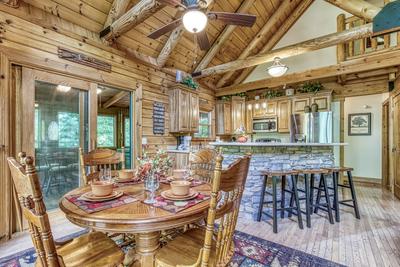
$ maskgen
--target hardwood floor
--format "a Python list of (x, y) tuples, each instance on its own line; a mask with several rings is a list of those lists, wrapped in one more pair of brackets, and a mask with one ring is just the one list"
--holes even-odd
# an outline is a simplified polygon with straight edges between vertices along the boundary
[[(331, 226), (325, 216), (313, 215), (311, 229), (300, 230), (294, 220), (285, 219), (279, 222), (279, 234), (272, 233), (272, 227), (269, 223), (244, 220), (238, 222), (237, 230), (241, 231), (296, 249), (349, 266), (400, 266), (400, 201), (396, 199), (387, 191), (383, 191), (379, 188), (369, 187), (357, 187), (357, 193), (361, 214), (361, 221), (355, 218), (350, 208), (342, 208), (341, 215), (341, 222)], [(0, 257), (12, 254), (32, 246), (29, 234), (23, 233), (6, 243), (0, 245)], [(58, 213), (52, 213), (51, 219), (54, 236), (59, 237), (82, 229), (67, 222), (65, 218)], [(344, 197), (349, 197), (348, 192)]]
[[(375, 187), (357, 187), (357, 194), (361, 215), (361, 220), (358, 220), (354, 217), (352, 208), (341, 208), (341, 222), (333, 225), (329, 224), (328, 218), (323, 217), (323, 212), (320, 212), (321, 216), (314, 214), (312, 218), (312, 228), (308, 229), (300, 230), (294, 220), (285, 219), (278, 224), (279, 230), (278, 234), (274, 234), (271, 225), (265, 222), (257, 222), (241, 220), (238, 223), (237, 230), (296, 249), (330, 260), (349, 266), (400, 266), (400, 201), (394, 198), (392, 194)], [(349, 198), (349, 193), (346, 192), (345, 197)]]

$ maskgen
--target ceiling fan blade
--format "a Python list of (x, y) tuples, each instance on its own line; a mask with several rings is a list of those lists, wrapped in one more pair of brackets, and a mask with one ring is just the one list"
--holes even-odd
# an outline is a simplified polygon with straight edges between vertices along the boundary
[(181, 25), (182, 21), (182, 19), (178, 19), (174, 21), (154, 31), (148, 35), (149, 38), (156, 39), (165, 34), (173, 30)]
[(164, 3), (162, 4), (169, 5), (174, 7), (178, 7), (178, 6), (183, 8), (186, 9), (186, 7), (182, 2), (181, 0), (159, 0), (159, 2)]
[(226, 24), (242, 26), (251, 27), (253, 26), (255, 22), (257, 17), (255, 15), (245, 14), (236, 13), (220, 12), (208, 12), (208, 17), (212, 20), (218, 20), (223, 22)]
[(197, 41), (201, 50), (209, 50), (210, 48), (210, 43), (207, 34), (205, 30), (204, 30), (201, 32), (196, 34)]

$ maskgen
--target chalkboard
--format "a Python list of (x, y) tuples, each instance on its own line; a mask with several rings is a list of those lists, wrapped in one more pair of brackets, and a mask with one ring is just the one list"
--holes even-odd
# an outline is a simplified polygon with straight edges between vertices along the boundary
[(165, 105), (162, 103), (158, 102), (154, 102), (153, 105), (153, 134), (158, 135), (164, 135), (165, 131)]

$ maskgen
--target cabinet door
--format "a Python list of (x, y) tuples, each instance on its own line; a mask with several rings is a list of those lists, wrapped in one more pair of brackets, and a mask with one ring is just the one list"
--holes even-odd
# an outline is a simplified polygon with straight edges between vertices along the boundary
[(282, 133), (286, 133), (290, 132), (291, 109), (291, 101), (289, 100), (285, 100), (283, 101), (279, 101), (278, 104), (278, 132)]
[(277, 114), (277, 102), (267, 102), (266, 112), (266, 116), (276, 116)]
[(246, 108), (246, 123), (245, 127), (246, 129), (246, 133), (251, 134), (253, 129), (252, 126), (253, 128), (253, 113), (251, 109)]
[(224, 103), (224, 134), (228, 135), (231, 134), (232, 134), (232, 110), (231, 103)]
[(330, 108), (331, 101), (331, 97), (329, 96), (314, 96), (316, 97), (312, 97), (311, 101), (312, 103), (316, 103), (318, 106), (318, 110), (321, 111), (330, 111), (331, 107)]
[(296, 114), (300, 113), (304, 113), (304, 110), (305, 106), (309, 106), (310, 104), (310, 98), (306, 97), (308, 98), (299, 98), (293, 99), (293, 113)]
[(262, 107), (262, 103), (258, 102), (257, 102), (253, 104), (253, 117), (255, 118), (264, 117), (266, 114), (266, 109)]
[(241, 99), (232, 99), (232, 130), (234, 131), (240, 127), (242, 126), (245, 127), (245, 115), (246, 111), (245, 104), (245, 99), (239, 98)]
[(179, 105), (179, 111), (176, 118), (175, 119), (179, 121), (179, 131), (182, 132), (189, 132), (190, 130), (190, 95), (192, 95), (188, 92), (183, 90), (179, 90), (179, 100), (177, 104)]
[(192, 94), (194, 93), (190, 94), (190, 131), (193, 132), (198, 132), (199, 120), (199, 96), (196, 94)]

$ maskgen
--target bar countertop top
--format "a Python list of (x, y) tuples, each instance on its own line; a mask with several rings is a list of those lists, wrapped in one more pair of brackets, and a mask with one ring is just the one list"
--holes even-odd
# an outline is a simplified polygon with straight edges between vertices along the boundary
[(347, 143), (289, 143), (269, 142), (265, 143), (261, 142), (248, 142), (244, 143), (234, 142), (211, 142), (210, 145), (215, 146), (232, 146), (253, 147), (316, 147), (337, 146), (346, 146), (349, 144)]

